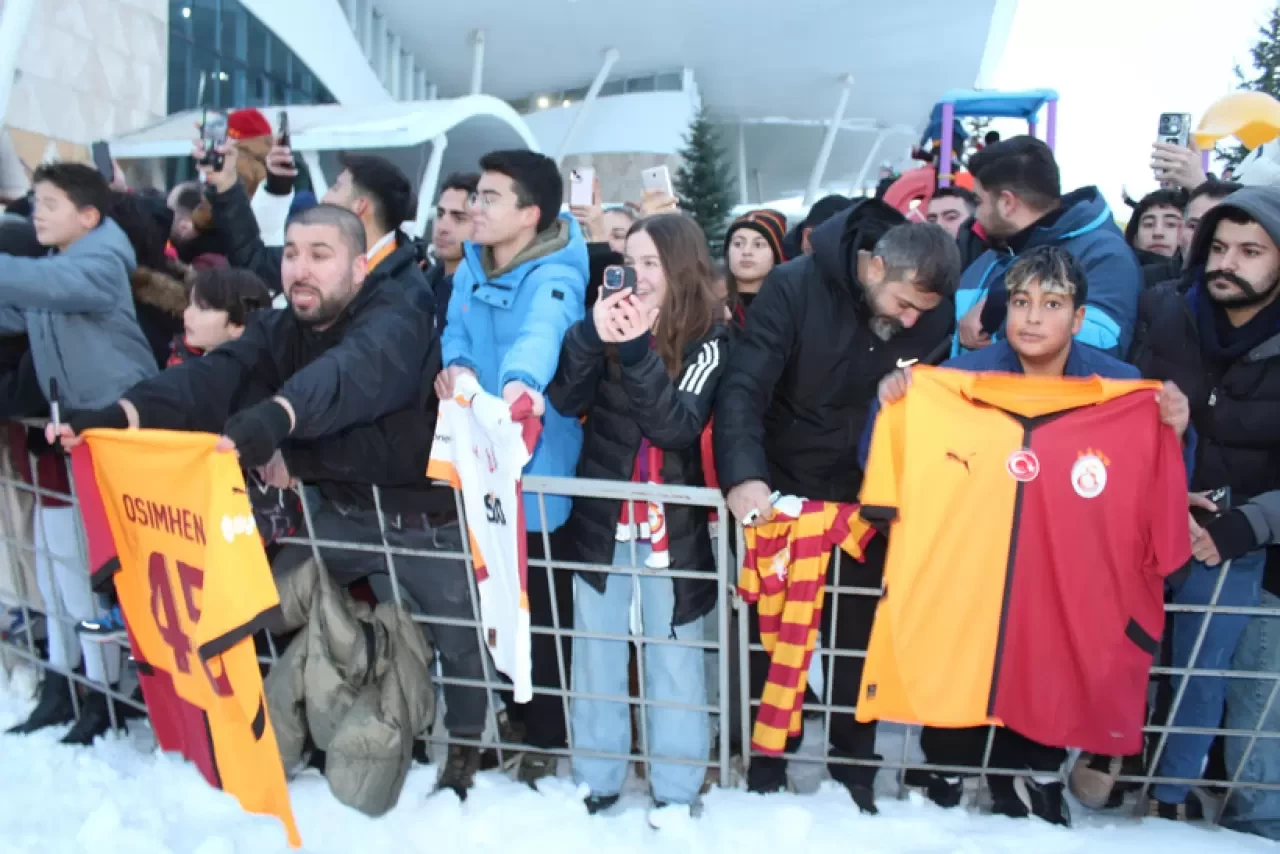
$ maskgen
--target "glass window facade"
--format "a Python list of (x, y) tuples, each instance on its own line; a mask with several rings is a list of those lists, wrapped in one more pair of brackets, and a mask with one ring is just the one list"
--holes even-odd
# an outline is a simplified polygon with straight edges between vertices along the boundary
[[(667, 72), (656, 74), (645, 74), (627, 78), (609, 80), (600, 88), (600, 98), (632, 93), (683, 91), (683, 72)], [(542, 92), (528, 97), (507, 102), (519, 113), (530, 113), (554, 107), (567, 107), (584, 100), (589, 87), (584, 86), (557, 92)]]
[(170, 114), (197, 107), (201, 74), (205, 75), (205, 105), (217, 109), (335, 103), (335, 99), (296, 55), (237, 0), (170, 0), (169, 67), (168, 110)]
[[(237, 0), (170, 0), (168, 113), (172, 114), (200, 107), (199, 87), (202, 73), (205, 77), (204, 106), (225, 111), (239, 108), (336, 103), (333, 96), (296, 55)], [(165, 165), (168, 186), (194, 177), (194, 168), (188, 158), (173, 158)], [(311, 189), (307, 167), (297, 158), (300, 174), (299, 189)]]

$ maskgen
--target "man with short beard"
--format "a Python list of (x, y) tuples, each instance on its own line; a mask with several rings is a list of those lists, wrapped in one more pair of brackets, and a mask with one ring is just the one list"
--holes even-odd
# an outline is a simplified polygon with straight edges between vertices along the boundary
[[(1162, 291), (1136, 352), (1143, 376), (1173, 381), (1188, 395), (1192, 420), (1199, 438), (1191, 487), (1194, 493), (1229, 487), (1231, 507), (1280, 487), (1280, 288), (1280, 187), (1250, 187), (1237, 191), (1206, 213), (1197, 230), (1180, 287)], [(1257, 607), (1267, 556), (1251, 533), (1246, 518), (1221, 505), (1192, 520), (1193, 540), (1207, 532), (1221, 558), (1234, 557), (1227, 565), (1195, 561), (1175, 589), (1173, 601), (1179, 605)], [(1250, 617), (1231, 614), (1213, 615), (1194, 663), (1190, 659), (1204, 620), (1203, 613), (1176, 612), (1171, 619), (1172, 665), (1213, 671), (1228, 669)], [(1172, 725), (1205, 730), (1219, 726), (1231, 681), (1219, 676), (1199, 676), (1189, 681)], [(1192, 779), (1200, 776), (1213, 736), (1199, 733), (1170, 733), (1157, 772), (1158, 777)], [(1164, 818), (1194, 820), (1202, 815), (1201, 803), (1186, 785), (1169, 783), (1152, 787), (1151, 813)], [(1205, 501), (1194, 497), (1192, 505), (1203, 508)]]
[[(769, 518), (772, 491), (819, 501), (856, 502), (861, 483), (857, 444), (881, 377), (913, 361), (934, 362), (946, 354), (951, 322), (950, 297), (960, 276), (960, 255), (954, 239), (935, 224), (905, 224), (902, 214), (879, 200), (864, 200), (833, 217), (810, 233), (813, 253), (775, 267), (752, 305), (751, 320), (731, 355), (720, 388), (714, 423), (714, 446), (718, 476), (734, 516), (745, 523)], [(877, 597), (845, 594), (823, 610), (826, 645), (839, 650), (866, 650)], [(843, 713), (832, 716), (830, 739), (834, 759), (874, 760), (875, 728)], [(883, 537), (869, 543), (864, 564), (845, 561), (832, 584), (878, 589), (885, 555)], [(863, 658), (839, 654), (828, 669), (832, 704), (848, 706), (856, 704)], [(836, 761), (828, 768), (864, 812), (874, 812), (874, 767)], [(747, 782), (754, 792), (779, 791), (787, 786), (785, 757), (753, 756)], [(768, 671), (767, 656), (751, 655), (751, 697), (760, 699)], [(751, 618), (752, 643), (760, 642), (755, 613)], [(830, 615), (839, 612), (834, 628)]]

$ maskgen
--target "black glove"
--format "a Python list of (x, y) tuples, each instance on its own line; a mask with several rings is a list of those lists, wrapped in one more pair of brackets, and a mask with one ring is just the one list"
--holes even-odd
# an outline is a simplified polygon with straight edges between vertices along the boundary
[(115, 403), (101, 409), (72, 412), (66, 422), (76, 436), (89, 429), (127, 429), (129, 425), (128, 418), (124, 409), (120, 404)]
[(1221, 514), (1211, 520), (1204, 528), (1215, 544), (1222, 561), (1232, 560), (1258, 548), (1259, 544), (1256, 539), (1251, 523), (1242, 511), (1236, 509)]
[(227, 422), (223, 433), (235, 444), (242, 466), (248, 468), (259, 467), (269, 462), (275, 451), (289, 434), (291, 429), (291, 420), (288, 411), (275, 400), (267, 400), (233, 415)]

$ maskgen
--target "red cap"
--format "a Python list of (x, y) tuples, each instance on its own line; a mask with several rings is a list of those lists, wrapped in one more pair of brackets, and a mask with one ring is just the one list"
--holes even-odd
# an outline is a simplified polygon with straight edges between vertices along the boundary
[(271, 136), (273, 132), (271, 125), (265, 117), (258, 109), (248, 108), (232, 112), (228, 117), (228, 137), (235, 140)]

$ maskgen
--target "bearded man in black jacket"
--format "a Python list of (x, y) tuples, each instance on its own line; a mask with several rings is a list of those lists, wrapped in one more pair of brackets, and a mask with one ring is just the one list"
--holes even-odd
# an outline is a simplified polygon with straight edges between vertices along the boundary
[[(775, 268), (751, 306), (743, 335), (731, 355), (719, 393), (714, 424), (714, 444), (718, 478), (737, 520), (767, 519), (772, 491), (815, 500), (856, 502), (862, 477), (857, 455), (858, 441), (881, 377), (915, 361), (935, 363), (948, 355), (953, 295), (962, 271), (956, 241), (936, 224), (906, 224), (900, 212), (877, 200), (865, 200), (826, 222), (810, 234), (814, 252)], [(871, 596), (845, 594), (823, 609), (823, 634), (829, 647), (844, 650), (866, 650), (877, 599)], [(875, 724), (858, 724), (850, 713), (831, 716), (832, 758), (865, 761), (875, 757)], [(885, 549), (883, 536), (869, 543), (865, 564), (846, 563), (829, 578), (840, 587), (880, 588)], [(839, 654), (827, 670), (833, 705), (856, 705), (863, 659)], [(835, 762), (828, 768), (864, 812), (874, 812), (874, 766)], [(747, 780), (752, 791), (769, 793), (786, 787), (786, 758), (753, 756)], [(759, 699), (767, 677), (768, 657), (751, 654), (751, 697)], [(758, 624), (752, 615), (751, 642), (758, 643)], [(837, 626), (831, 626), (831, 612), (838, 612)]]
[[(365, 230), (359, 219), (345, 208), (323, 204), (296, 215), (287, 227), (281, 275), (290, 308), (252, 315), (241, 337), (131, 388), (118, 403), (101, 410), (73, 413), (63, 428), (64, 445), (88, 428), (151, 428), (221, 433), (220, 449), (237, 452), (243, 467), (260, 469), (266, 481), (278, 486), (299, 479), (313, 486), (318, 500), (310, 522), (315, 539), (372, 545), (384, 544), (372, 487), (379, 486), (386, 543), (396, 548), (462, 552), (452, 491), (431, 486), (425, 475), (435, 421), (435, 399), (431, 385), (440, 368), (440, 351), (433, 316), (391, 279), (367, 275)], [(461, 561), (404, 555), (394, 558), (404, 596), (431, 618), (474, 620), (466, 565)], [(431, 623), (431, 632), (447, 678), (484, 680), (483, 654), (474, 627)], [(393, 596), (383, 555), (373, 551), (323, 550), (325, 566), (340, 585), (367, 577), (380, 600)], [(484, 688), (448, 686), (446, 725), (456, 738), (479, 739), (485, 725), (486, 699)], [(452, 752), (439, 783), (464, 797), (475, 770), (453, 760)], [(290, 572), (311, 556), (311, 547), (295, 545), (284, 548), (272, 565), (277, 576)]]

